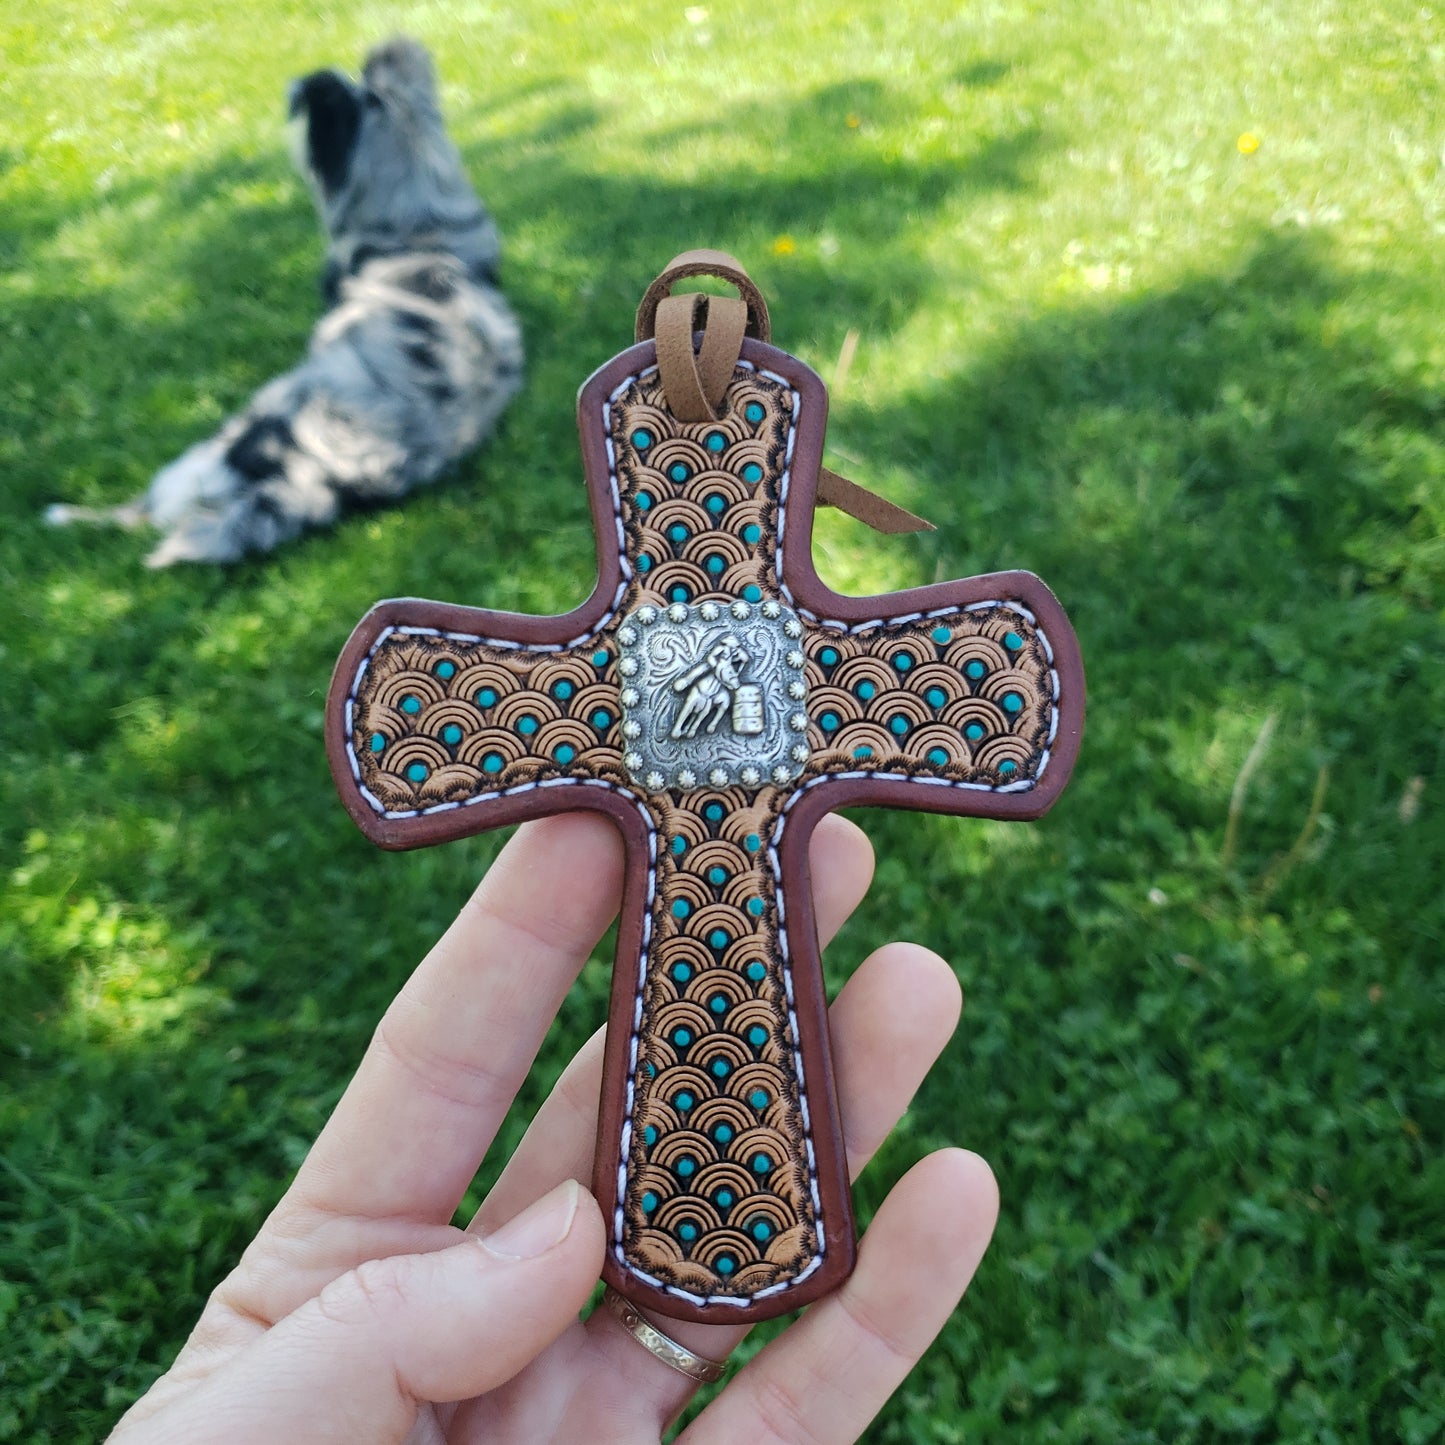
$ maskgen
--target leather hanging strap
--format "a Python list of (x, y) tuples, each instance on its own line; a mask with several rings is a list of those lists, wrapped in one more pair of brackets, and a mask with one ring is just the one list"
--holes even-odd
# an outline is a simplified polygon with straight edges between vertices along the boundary
[[(744, 335), (768, 341), (770, 326), (766, 305), (758, 288), (735, 258), (721, 251), (702, 249), (685, 252), (674, 258), (647, 290), (638, 309), (635, 334), (639, 342), (655, 336), (659, 373), (670, 410), (681, 422), (718, 420), (721, 401), (734, 373)], [(670, 293), (676, 281), (705, 274), (729, 282), (739, 292), (737, 298), (696, 293), (675, 296)], [(701, 332), (701, 346), (694, 351), (694, 338)]]
[(820, 468), (816, 500), (818, 504), (833, 507), (853, 517), (878, 532), (892, 534), (935, 530), (935, 525), (826, 468)]
[[(741, 299), (695, 293), (662, 298), (656, 312), (656, 349), (660, 377), (670, 410), (682, 422), (717, 420), (721, 402), (734, 373), (747, 322), (747, 307)], [(702, 332), (701, 349), (694, 353), (694, 332)]]
[[(738, 261), (727, 253), (711, 249), (695, 249), (676, 255), (647, 289), (637, 311), (635, 334), (637, 342), (655, 338), (658, 369), (669, 409), (680, 422), (718, 420), (720, 404), (735, 371), (744, 335), (770, 341), (770, 320), (764, 297)], [(934, 530), (931, 523), (825, 468), (820, 469), (816, 503), (835, 507), (883, 534)], [(738, 289), (736, 298), (699, 293), (671, 294), (676, 281), (704, 275), (724, 280)], [(694, 349), (698, 332), (702, 343)]]
[(635, 341), (641, 342), (652, 338), (655, 333), (657, 311), (663, 298), (669, 296), (676, 281), (705, 274), (725, 281), (736, 288), (747, 309), (746, 334), (764, 342), (770, 341), (770, 322), (766, 304), (758, 288), (738, 261), (729, 254), (714, 249), (694, 249), (677, 255), (649, 286), (638, 308), (635, 327)]

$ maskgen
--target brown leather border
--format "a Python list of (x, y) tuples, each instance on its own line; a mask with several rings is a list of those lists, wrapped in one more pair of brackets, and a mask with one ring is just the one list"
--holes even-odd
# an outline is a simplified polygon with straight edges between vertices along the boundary
[[(1044, 779), (1027, 793), (969, 793), (970, 815), (1031, 820), (1049, 809), (1068, 780), (1083, 734), (1084, 678), (1077, 642), (1064, 611), (1042, 581), (1029, 572), (1004, 572), (872, 598), (841, 597), (818, 579), (811, 555), (813, 512), (826, 425), (827, 393), (819, 376), (785, 352), (749, 338), (742, 345), (741, 358), (788, 380), (802, 400), (788, 495), (783, 578), (798, 605), (824, 619), (851, 626), (878, 618), (884, 602), (889, 617), (956, 607), (996, 598), (1022, 603), (1035, 613), (1051, 642), (1060, 683), (1060, 724)], [(377, 815), (360, 795), (346, 758), (345, 701), (358, 667), (384, 628), (402, 623), (555, 646), (595, 628), (612, 606), (621, 578), (601, 405), (622, 380), (655, 364), (655, 343), (649, 340), (624, 351), (593, 374), (578, 392), (578, 420), (584, 470), (597, 543), (598, 583), (588, 601), (567, 615), (536, 617), (412, 599), (383, 601), (366, 614), (340, 653), (325, 712), (328, 759), (347, 810), (368, 838), (385, 848), (405, 850), (478, 832), (476, 813), (463, 808), (412, 819), (388, 820)], [(617, 1202), (617, 1159), (597, 1159), (592, 1182), (608, 1226), (609, 1241), (603, 1277), (636, 1304), (677, 1320), (749, 1322), (790, 1311), (831, 1291), (851, 1272), (856, 1252), (847, 1170), (822, 988), (798, 989), (800, 1043), (811, 1072), (810, 1091), (826, 1107), (811, 1110), (825, 1244), (824, 1263), (802, 1284), (748, 1307), (692, 1305), (621, 1270), (613, 1253), (612, 1222)], [(880, 806), (921, 809), (938, 794), (905, 780), (864, 778), (814, 788), (797, 801), (790, 813), (780, 860), (788, 913), (788, 942), (800, 976), (820, 967), (808, 859), (811, 832), (822, 815), (839, 807)], [(636, 808), (617, 792), (581, 786), (566, 791), (566, 807), (593, 809), (614, 818), (625, 841), (627, 871), (618, 938), (618, 958), (637, 958), (644, 922), (647, 834)], [(614, 969), (598, 1137), (614, 1141), (621, 1130), (635, 985), (632, 969)], [(559, 793), (533, 791), (493, 801), (486, 810), (487, 827), (518, 822), (558, 810)]]

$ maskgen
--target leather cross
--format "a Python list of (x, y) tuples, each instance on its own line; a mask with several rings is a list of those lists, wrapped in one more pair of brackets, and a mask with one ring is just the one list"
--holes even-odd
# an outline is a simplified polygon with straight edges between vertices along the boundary
[(792, 1310), (837, 1286), (853, 1267), (855, 1244), (808, 870), (808, 838), (822, 815), (841, 806), (887, 806), (999, 819), (1036, 818), (1067, 783), (1082, 731), (1085, 685), (1076, 639), (1060, 604), (1032, 573), (1002, 572), (876, 597), (844, 598), (821, 584), (809, 553), (828, 402), (820, 377), (788, 354), (751, 335), (742, 341), (715, 414), (683, 422), (669, 408), (651, 338), (621, 353), (584, 383), (578, 401), (579, 433), (598, 550), (598, 586), (578, 610), (543, 618), (412, 599), (383, 601), (364, 617), (340, 655), (328, 704), (328, 757), (347, 810), (371, 840), (394, 850), (432, 844), (559, 811), (589, 809), (609, 815), (625, 838), (627, 870), (613, 979), (593, 1188), (610, 1227), (604, 1277), (630, 1301), (676, 1319), (746, 1322)]

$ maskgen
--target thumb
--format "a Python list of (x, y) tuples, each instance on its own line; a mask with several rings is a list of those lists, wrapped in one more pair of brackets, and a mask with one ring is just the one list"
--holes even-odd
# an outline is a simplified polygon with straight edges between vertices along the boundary
[(438, 1252), (371, 1260), (335, 1280), (212, 1376), (201, 1389), (149, 1423), (167, 1428), (153, 1437), (216, 1445), (262, 1440), (280, 1445), (368, 1445), (403, 1440), (423, 1402), (448, 1402), (474, 1397), (501, 1385), (546, 1348), (577, 1316), (598, 1279), (604, 1247), (604, 1226), (596, 1201), (570, 1179), (487, 1237), (470, 1237)]

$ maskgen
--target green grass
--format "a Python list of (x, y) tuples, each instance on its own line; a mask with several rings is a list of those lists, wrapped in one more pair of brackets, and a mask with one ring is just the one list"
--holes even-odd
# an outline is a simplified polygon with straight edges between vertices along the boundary
[[(924, 539), (881, 539), (833, 513), (819, 520), (819, 567), (842, 590), (871, 591), (1016, 565), (1041, 572), (1073, 614), (1089, 669), (1092, 712), (1074, 784), (1051, 817), (1028, 828), (871, 813), (879, 884), (829, 957), (830, 984), (884, 938), (910, 935), (954, 959), (970, 1000), (961, 1033), (858, 1194), (864, 1214), (922, 1151), (963, 1141), (993, 1160), (1005, 1199), (998, 1236), (968, 1301), (872, 1433), (878, 1442), (1441, 1441), (1445, 1392), (1445, 1005), (1440, 984), (1445, 603), (1445, 175), (1439, 150), (1445, 91), (1436, 22), (1412, 0), (1179, 3), (775, 4), (688, 21), (681, 6), (498, 9), (471, 3), (317, 9), (282, 0), (226, 8), (43, 0), (0, 21), (0, 608), (0, 998), (0, 1441), (93, 1441), (164, 1365), (321, 1126), (383, 1006), (495, 852), (497, 837), (401, 857), (372, 850), (334, 799), (318, 731), (332, 658), (374, 598), (410, 592), (536, 612), (570, 608), (589, 591), (593, 561), (571, 416), (576, 385), (631, 338), (631, 310), (651, 274), (686, 245), (720, 244), (746, 260), (772, 300), (775, 337), (829, 377), (847, 331), (859, 331), (858, 358), (832, 412), (829, 462), (940, 524)], [(284, 81), (400, 27), (435, 45), (455, 134), (508, 239), (506, 282), (528, 332), (530, 381), (495, 442), (435, 492), (236, 569), (144, 573), (138, 539), (43, 528), (48, 500), (119, 501), (296, 357), (316, 311), (317, 227), (280, 135)], [(599, 956), (566, 1006), (506, 1140), (604, 1008), (608, 963)], [(1268, 719), (1274, 728), (1229, 825), (1235, 780)]]

